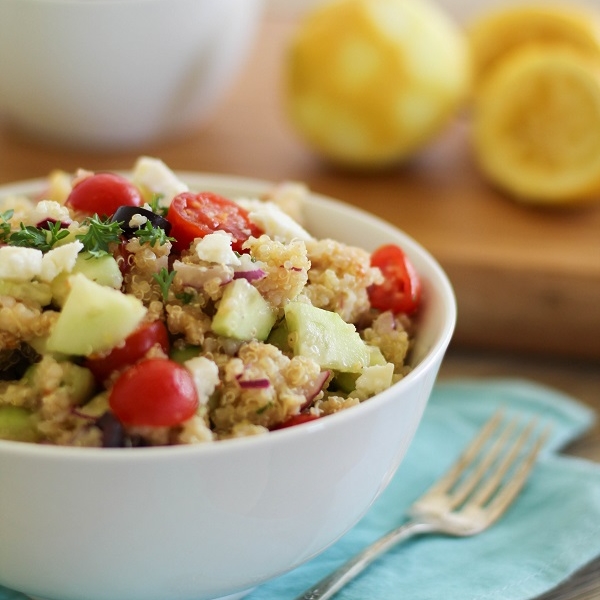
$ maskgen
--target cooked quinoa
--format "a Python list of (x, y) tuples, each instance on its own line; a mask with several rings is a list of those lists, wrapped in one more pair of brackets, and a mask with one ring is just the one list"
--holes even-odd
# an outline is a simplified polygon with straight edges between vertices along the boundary
[[(252, 230), (243, 240), (216, 228), (184, 246), (148, 221), (148, 211), (169, 221), (175, 197), (189, 190), (160, 160), (143, 157), (138, 160), (129, 179), (144, 199), (143, 210), (123, 223), (114, 218), (103, 223), (119, 223), (124, 227), (99, 250), (88, 245), (97, 225), (68, 199), (80, 180), (94, 175), (84, 171), (71, 176), (58, 170), (50, 175), (42, 202), (21, 195), (0, 199), (0, 438), (68, 446), (134, 446), (195, 444), (255, 435), (350, 408), (391, 386), (408, 372), (407, 359), (412, 343), (413, 327), (410, 315), (373, 308), (369, 290), (385, 281), (380, 269), (372, 265), (370, 252), (329, 239), (315, 239), (301, 226), (302, 202), (307, 190), (299, 184), (281, 184), (261, 199), (232, 199), (244, 210)], [(71, 295), (78, 284), (101, 293), (109, 288), (129, 298), (139, 316), (136, 327), (164, 322), (169, 344), (155, 342), (139, 356), (99, 376), (92, 366), (128, 346), (131, 332), (99, 350), (92, 341), (89, 350), (65, 351), (56, 340)], [(184, 368), (193, 382), (194, 410), (177, 423), (166, 425), (131, 422), (119, 416), (113, 399), (125, 373), (150, 360), (175, 362)], [(303, 307), (340, 316), (345, 334), (357, 339), (363, 363), (324, 363), (313, 348), (302, 352), (301, 331), (293, 328), (296, 307), (301, 315)], [(229, 320), (222, 315), (235, 285), (263, 312), (267, 329), (261, 324), (243, 334), (228, 330)], [(104, 259), (111, 273), (91, 274), (90, 268)], [(87, 336), (85, 323), (74, 338)]]

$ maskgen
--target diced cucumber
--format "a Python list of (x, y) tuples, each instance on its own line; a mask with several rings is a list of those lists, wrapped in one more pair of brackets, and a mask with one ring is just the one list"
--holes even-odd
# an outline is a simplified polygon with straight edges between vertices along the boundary
[(289, 333), (286, 322), (287, 321), (283, 320), (271, 330), (266, 342), (275, 346), (285, 353), (291, 351), (288, 341), (288, 337)]
[(92, 255), (87, 252), (82, 252), (78, 256), (71, 274), (62, 272), (53, 280), (51, 285), (53, 298), (58, 306), (63, 306), (66, 299), (70, 291), (69, 280), (70, 275), (80, 273), (84, 275), (89, 279), (101, 285), (113, 288), (117, 290), (121, 288), (123, 280), (121, 272), (117, 263), (113, 256), (109, 255), (105, 255), (98, 257)]
[(169, 355), (170, 359), (177, 363), (182, 364), (191, 359), (199, 356), (201, 350), (200, 346), (195, 346), (190, 345), (182, 347), (172, 348)]
[(366, 367), (359, 373), (339, 372), (335, 374), (335, 383), (342, 392), (346, 393), (350, 393), (355, 390), (358, 377), (368, 372), (370, 368), (374, 366), (379, 367), (385, 366), (388, 364), (378, 346), (366, 345), (369, 352), (369, 365)]
[(245, 279), (237, 279), (227, 284), (212, 323), (212, 330), (219, 335), (244, 341), (257, 340), (262, 341), (266, 340), (276, 320), (277, 312), (262, 296), (258, 290)]
[(98, 418), (107, 412), (110, 408), (108, 400), (108, 392), (102, 392), (94, 397), (84, 404), (78, 409), (78, 413), (93, 418)]
[(35, 281), (20, 282), (0, 279), (0, 295), (10, 296), (19, 300), (32, 302), (44, 306), (49, 305), (52, 299), (52, 293), (51, 286), (47, 283)]
[(84, 367), (68, 362), (62, 363), (63, 373), (63, 385), (68, 388), (68, 394), (72, 404), (79, 405), (89, 400), (93, 394), (96, 386), (95, 379), (91, 371)]
[(146, 313), (146, 309), (140, 300), (131, 295), (125, 295), (118, 291), (94, 282), (81, 273), (77, 273), (68, 278), (71, 290), (47, 341), (47, 349), (52, 352), (59, 352), (72, 355), (88, 355), (109, 350), (121, 342), (136, 329)]
[(360, 374), (358, 373), (341, 372), (336, 374), (334, 378), (334, 382), (341, 392), (348, 394), (354, 390), (356, 386), (356, 381)]
[(368, 345), (367, 347), (369, 351), (370, 355), (369, 366), (384, 365), (388, 362), (383, 355), (380, 348), (372, 345)]
[(30, 412), (25, 408), (7, 405), (0, 407), (0, 439), (16, 441), (34, 442), (38, 440), (38, 435), (33, 418)]
[[(84, 367), (66, 360), (60, 363), (62, 374), (60, 386), (66, 388), (69, 400), (74, 405), (80, 405), (87, 401), (93, 396), (96, 386), (95, 378), (90, 370)], [(36, 363), (29, 367), (23, 377), (23, 379), (29, 387), (36, 388), (43, 384), (42, 379), (44, 375), (40, 373), (41, 363)]]
[(384, 365), (375, 365), (367, 367), (356, 380), (354, 395), (359, 398), (365, 399), (383, 391), (389, 388), (393, 384), (394, 366), (391, 362)]
[(331, 369), (342, 372), (357, 373), (370, 364), (370, 352), (353, 325), (345, 322), (337, 313), (318, 308), (306, 303), (298, 302), (291, 302), (285, 306), (285, 316), (290, 335), (292, 349), (295, 355), (305, 356), (314, 360), (324, 369)]

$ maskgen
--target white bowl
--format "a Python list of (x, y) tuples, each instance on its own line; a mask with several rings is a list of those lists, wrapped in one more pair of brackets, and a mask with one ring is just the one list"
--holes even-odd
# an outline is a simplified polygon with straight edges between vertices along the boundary
[[(418, 426), (455, 326), (456, 308), (452, 288), (440, 266), (423, 248), (401, 231), (357, 209), (315, 194), (307, 202), (307, 226), (318, 238), (327, 236), (372, 250), (384, 242), (398, 243), (405, 250), (423, 279), (424, 297), (411, 373), (388, 390), (351, 409), (311, 422), (258, 437), (229, 440), (206, 445), (125, 449), (63, 448), (0, 440), (0, 584), (49, 600), (199, 600), (241, 597), (248, 590), (299, 565), (318, 554), (349, 530), (363, 515), (386, 486), (402, 460)], [(267, 184), (250, 180), (188, 174), (180, 175), (194, 189), (210, 189), (229, 196), (252, 195), (265, 191)], [(37, 190), (42, 185), (32, 182), (1, 189), (0, 194)]]
[(0, 116), (11, 125), (41, 139), (97, 150), (131, 148), (159, 139), (181, 135), (203, 123), (210, 115), (243, 65), (256, 32), (264, 0), (0, 0)]

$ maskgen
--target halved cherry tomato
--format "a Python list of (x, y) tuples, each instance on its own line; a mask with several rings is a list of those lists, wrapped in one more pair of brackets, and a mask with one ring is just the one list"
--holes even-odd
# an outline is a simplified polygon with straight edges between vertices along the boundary
[(273, 427), (272, 426), (272, 430), (276, 430), (294, 426), (297, 425), (315, 420), (319, 418), (318, 416), (310, 413), (299, 413), (301, 414), (294, 415), (290, 417), (285, 421)]
[(167, 217), (172, 226), (170, 235), (176, 240), (173, 244), (176, 251), (180, 252), (188, 248), (194, 239), (205, 236), (219, 230), (229, 233), (233, 237), (232, 248), (236, 251), (241, 252), (243, 243), (251, 236), (258, 236), (263, 233), (259, 228), (250, 222), (247, 211), (235, 202), (211, 192), (203, 192), (197, 193), (185, 192), (178, 195), (172, 200)]
[(109, 394), (109, 405), (116, 417), (125, 425), (142, 426), (169, 427), (177, 425), (190, 418), (194, 415), (199, 403), (197, 392), (192, 376), (186, 368), (168, 359), (146, 359), (125, 370), (117, 379)]
[(66, 200), (65, 204), (76, 212), (88, 215), (112, 216), (118, 207), (125, 205), (138, 207), (142, 205), (143, 201), (140, 191), (130, 182), (125, 178), (115, 173), (95, 173), (80, 180), (74, 186)]
[(381, 270), (384, 280), (382, 284), (370, 286), (368, 292), (371, 305), (376, 309), (384, 311), (390, 310), (394, 313), (405, 313), (410, 314), (416, 311), (420, 304), (422, 288), (420, 279), (415, 269), (403, 251), (397, 246), (393, 244), (386, 244), (374, 251), (371, 257), (371, 265), (377, 267)]
[(98, 382), (102, 383), (114, 372), (125, 368), (141, 360), (154, 345), (159, 344), (166, 354), (169, 350), (169, 340), (166, 326), (161, 320), (144, 323), (124, 340), (123, 344), (112, 349), (106, 356), (91, 356), (85, 362), (85, 366), (90, 369)]

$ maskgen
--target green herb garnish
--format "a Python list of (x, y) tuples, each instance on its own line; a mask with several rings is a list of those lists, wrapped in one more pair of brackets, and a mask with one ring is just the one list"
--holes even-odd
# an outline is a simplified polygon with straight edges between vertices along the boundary
[(174, 241), (174, 238), (168, 237), (164, 229), (160, 227), (154, 227), (148, 219), (144, 225), (136, 230), (134, 235), (143, 243), (147, 243), (152, 247), (158, 244), (161, 246), (170, 241)]
[(0, 243), (7, 243), (11, 232), (11, 226), (9, 222), (12, 217), (13, 217), (14, 213), (14, 209), (10, 209), (0, 214)]
[(167, 268), (163, 267), (158, 273), (154, 273), (152, 276), (156, 281), (160, 287), (163, 299), (166, 302), (168, 298), (169, 289), (173, 281), (176, 271), (169, 272)]
[(69, 235), (69, 230), (62, 228), (61, 223), (48, 221), (48, 228), (44, 228), (32, 226), (26, 226), (21, 222), (20, 229), (10, 234), (8, 238), (8, 243), (13, 246), (36, 248), (44, 252), (48, 251), (60, 240)]
[(260, 407), (255, 411), (258, 416), (274, 406), (274, 402), (270, 401), (268, 403)]
[[(236, 257), (240, 258), (244, 255), (243, 254), (235, 250), (233, 251), (236, 256)], [(257, 262), (257, 258), (253, 256), (250, 256), (250, 261), (254, 263)]]
[(98, 257), (109, 254), (109, 244), (113, 243), (117, 243), (121, 241), (120, 237), (123, 232), (120, 221), (111, 222), (110, 217), (103, 219), (96, 214), (91, 217), (86, 218), (82, 224), (88, 227), (87, 232), (76, 236), (76, 239), (82, 242), (85, 251), (94, 257)]
[(148, 203), (152, 212), (162, 217), (166, 217), (168, 210), (168, 206), (164, 206), (160, 204), (160, 203), (164, 196), (163, 194), (153, 194), (152, 198)]
[(196, 294), (189, 292), (185, 292), (185, 291), (175, 295), (175, 297), (179, 300), (185, 305), (190, 304), (194, 298)]

